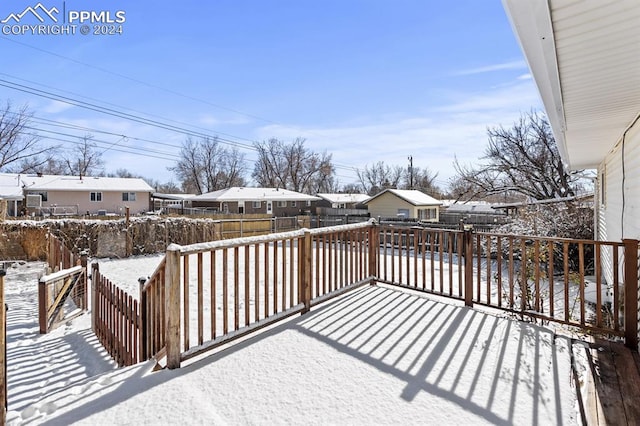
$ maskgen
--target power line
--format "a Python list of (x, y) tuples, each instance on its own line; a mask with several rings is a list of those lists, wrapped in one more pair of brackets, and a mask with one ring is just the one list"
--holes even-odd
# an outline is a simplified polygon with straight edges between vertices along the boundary
[[(123, 112), (110, 108), (76, 99), (22, 84), (17, 83), (4, 79), (0, 79), (0, 86), (27, 93), (75, 106), (124, 119), (136, 122), (142, 124), (191, 136), (205, 138), (216, 138), (222, 143), (236, 147), (258, 152), (258, 150), (254, 145), (250, 145), (229, 139), (191, 130), (186, 128), (160, 122), (136, 115)], [(358, 168), (333, 163), (334, 167), (345, 170), (358, 172)], [(149, 141), (152, 143), (161, 143), (156, 141)]]
[[(4, 36), (0, 36), (1, 39), (59, 58), (89, 68), (111, 75), (151, 88), (169, 93), (176, 96), (201, 103), (241, 115), (259, 120), (266, 123), (278, 125), (288, 129), (299, 130), (289, 126), (263, 117), (248, 113), (232, 108), (189, 95), (164, 87), (157, 85), (132, 77), (75, 59), (53, 52)], [(326, 138), (326, 136), (307, 131), (306, 134), (314, 134)]]

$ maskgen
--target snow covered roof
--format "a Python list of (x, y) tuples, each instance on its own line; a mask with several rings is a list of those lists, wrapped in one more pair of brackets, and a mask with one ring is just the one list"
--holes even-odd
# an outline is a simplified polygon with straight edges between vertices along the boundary
[(13, 200), (15, 199), (19, 200), (23, 198), (22, 181), (20, 175), (16, 174), (4, 173), (0, 173), (0, 199)]
[(271, 200), (290, 201), (311, 201), (318, 200), (321, 198), (284, 189), (272, 188), (248, 187), (233, 187), (204, 194), (188, 198), (191, 201), (222, 201), (222, 202)]
[(493, 204), (484, 202), (473, 202), (461, 203), (455, 202), (449, 204), (447, 208), (447, 212), (472, 213), (482, 213), (495, 214), (497, 204)]
[(317, 196), (328, 201), (332, 203), (361, 203), (370, 198), (367, 194), (347, 193), (318, 193)]
[(92, 177), (64, 176), (50, 175), (25, 175), (21, 177), (25, 189), (29, 190), (52, 191), (102, 191), (106, 192), (111, 191), (151, 192), (155, 189), (149, 185), (141, 178)]
[(160, 193), (153, 193), (152, 196), (157, 199), (174, 200), (184, 200), (189, 199), (195, 196), (195, 194), (182, 194), (174, 193), (176, 194)]
[(417, 206), (430, 205), (430, 206), (437, 205), (442, 205), (442, 202), (418, 190), (407, 190), (391, 189), (387, 189), (364, 201), (364, 205), (370, 203), (371, 201), (388, 192), (393, 194), (398, 197), (413, 205)]

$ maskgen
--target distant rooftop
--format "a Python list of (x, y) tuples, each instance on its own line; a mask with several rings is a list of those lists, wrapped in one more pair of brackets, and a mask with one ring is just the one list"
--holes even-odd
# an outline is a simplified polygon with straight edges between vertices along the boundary
[(321, 198), (284, 189), (276, 188), (246, 187), (232, 187), (230, 188), (211, 192), (191, 197), (189, 200), (194, 201), (250, 201), (269, 200), (292, 201), (309, 201), (318, 200)]

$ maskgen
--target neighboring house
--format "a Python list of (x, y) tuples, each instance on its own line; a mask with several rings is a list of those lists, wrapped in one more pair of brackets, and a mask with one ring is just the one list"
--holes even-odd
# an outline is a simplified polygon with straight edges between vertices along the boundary
[[(640, 238), (640, 129), (640, 0), (598, 1), (534, 0), (502, 0), (525, 55), (543, 101), (561, 156), (570, 170), (597, 169), (595, 205), (596, 225), (596, 239), (614, 241)], [(613, 281), (609, 251), (605, 252), (602, 263), (604, 276), (610, 285)]]
[(368, 195), (356, 193), (318, 193), (317, 195), (321, 200), (316, 203), (316, 206), (321, 207), (329, 207), (335, 209), (359, 209), (366, 208), (363, 203), (370, 198)]
[(469, 224), (504, 224), (508, 216), (504, 210), (498, 210), (496, 204), (479, 201), (459, 202), (452, 200), (442, 200), (443, 205), (440, 211), (440, 222), (450, 224), (459, 224), (461, 220)]
[(192, 197), (184, 201), (186, 207), (201, 208), (223, 213), (246, 214), (270, 214), (274, 216), (292, 216), (309, 213), (313, 202), (318, 201), (318, 197), (283, 189), (273, 188), (233, 187)]
[(443, 203), (418, 190), (409, 190), (387, 189), (365, 201), (364, 204), (368, 207), (371, 217), (390, 218), (400, 218), (415, 219), (432, 222), (438, 222), (439, 218), (439, 208)]
[(89, 177), (42, 175), (23, 175), (22, 178), (25, 201), (24, 206), (28, 215), (97, 215), (124, 214), (128, 206), (131, 214), (137, 214), (149, 211), (150, 207), (150, 198), (154, 189), (142, 179), (133, 178)]
[(175, 194), (157, 193), (153, 193), (152, 198), (153, 210), (157, 212), (168, 213), (174, 213), (181, 214), (184, 209), (186, 200), (195, 196), (195, 194)]
[(365, 194), (333, 193), (318, 193), (317, 196), (321, 199), (314, 204), (315, 208), (314, 213), (321, 216), (354, 215), (368, 215), (368, 211), (364, 202), (371, 197)]
[(534, 200), (522, 202), (502, 203), (493, 207), (496, 211), (500, 211), (507, 215), (517, 216), (519, 211), (523, 209), (529, 209), (532, 207), (538, 207), (557, 204), (563, 205), (567, 202), (572, 202), (581, 208), (585, 208), (594, 209), (594, 194), (590, 192), (588, 193), (576, 196), (564, 197), (560, 197), (552, 199), (540, 200)]
[(0, 173), (0, 202), (6, 203), (6, 215), (12, 217), (17, 216), (22, 208), (23, 199), (24, 199), (21, 176), (18, 174)]

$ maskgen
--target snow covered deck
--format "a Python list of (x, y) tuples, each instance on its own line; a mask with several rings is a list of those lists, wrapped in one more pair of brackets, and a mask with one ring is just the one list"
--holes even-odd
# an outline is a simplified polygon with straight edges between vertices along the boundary
[(383, 285), (362, 287), (324, 304), (203, 359), (193, 360), (179, 369), (152, 373), (153, 362), (115, 370), (86, 328), (89, 323), (81, 318), (45, 336), (37, 335), (35, 284), (10, 271), (6, 294), (9, 302), (9, 424), (302, 424), (576, 424), (580, 422), (576, 391), (571, 368), (572, 339), (555, 334), (552, 329), (491, 315), (451, 302), (444, 302)]

